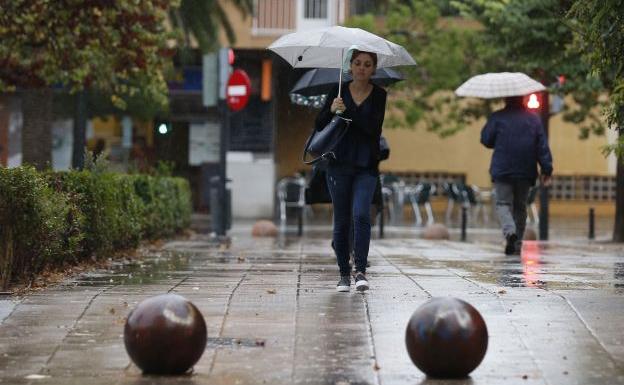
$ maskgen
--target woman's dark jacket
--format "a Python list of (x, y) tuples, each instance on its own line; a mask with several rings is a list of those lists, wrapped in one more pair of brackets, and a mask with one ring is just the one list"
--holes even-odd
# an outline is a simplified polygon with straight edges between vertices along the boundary
[[(380, 139), (385, 112), (387, 94), (385, 90), (377, 85), (373, 85), (373, 89), (369, 95), (359, 106), (355, 104), (349, 90), (348, 83), (343, 83), (341, 92), (346, 109), (341, 115), (352, 120), (346, 135), (342, 139), (335, 150), (336, 159), (330, 161), (331, 167), (349, 169), (367, 169), (377, 172), (380, 159)], [(332, 104), (338, 93), (338, 85), (328, 94), (325, 104), (317, 116), (315, 124), (316, 131), (321, 131), (330, 121), (334, 115), (330, 109)]]

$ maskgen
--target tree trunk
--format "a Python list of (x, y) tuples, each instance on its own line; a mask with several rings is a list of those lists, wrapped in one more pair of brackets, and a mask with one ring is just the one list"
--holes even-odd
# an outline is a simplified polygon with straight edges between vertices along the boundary
[(23, 116), (22, 139), (22, 163), (34, 165), (38, 170), (42, 170), (52, 164), (52, 137), (51, 133), (52, 115), (52, 91), (49, 89), (29, 89), (22, 92), (22, 112)]
[(74, 169), (81, 170), (84, 168), (85, 158), (86, 134), (87, 116), (86, 91), (80, 91), (75, 95), (76, 107), (73, 124), (73, 143), (72, 162), (72, 166)]
[(0, 229), (0, 287), (3, 291), (7, 288), (13, 274), (13, 252), (14, 248), (13, 239), (13, 231), (10, 225), (4, 222)]
[[(613, 242), (624, 242), (624, 162), (624, 158), (618, 156), (617, 160), (616, 175), (616, 199), (615, 216), (613, 236)], [(623, 135), (623, 130), (619, 129), (619, 136)]]

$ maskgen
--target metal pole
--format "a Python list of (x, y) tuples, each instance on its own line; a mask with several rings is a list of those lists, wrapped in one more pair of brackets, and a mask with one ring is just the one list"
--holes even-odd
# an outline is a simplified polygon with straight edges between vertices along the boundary
[[(542, 185), (540, 187), (540, 200), (539, 223), (539, 240), (548, 240), (549, 226), (548, 219), (549, 221), (549, 187)], [(548, 140), (549, 134), (549, 120), (550, 116), (549, 105), (549, 95), (548, 91), (543, 91), (541, 114), (541, 118), (545, 135)]]
[(461, 231), (461, 241), (466, 241), (467, 237), (467, 209), (466, 204), (462, 205), (462, 212)]
[(589, 239), (591, 240), (595, 239), (595, 211), (593, 207), (589, 209)]
[(227, 135), (229, 132), (229, 110), (224, 100), (219, 100), (219, 108), (221, 125), (220, 130), (220, 137), (219, 172), (219, 180), (218, 199), (220, 207), (218, 211), (219, 214), (216, 219), (217, 223), (213, 224), (216, 234), (221, 236), (226, 235), (226, 217), (227, 213), (226, 204), (226, 166), (227, 144)]

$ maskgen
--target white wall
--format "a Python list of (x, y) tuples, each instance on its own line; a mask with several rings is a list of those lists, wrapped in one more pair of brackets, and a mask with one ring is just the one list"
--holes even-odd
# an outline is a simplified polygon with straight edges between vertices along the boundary
[(262, 218), (269, 219), (273, 217), (275, 189), (274, 191), (275, 169), (274, 161), (271, 154), (260, 154), (248, 152), (229, 152), (227, 156), (227, 178), (232, 180), (229, 185), (232, 192), (232, 214), (233, 218), (248, 218), (257, 219)]

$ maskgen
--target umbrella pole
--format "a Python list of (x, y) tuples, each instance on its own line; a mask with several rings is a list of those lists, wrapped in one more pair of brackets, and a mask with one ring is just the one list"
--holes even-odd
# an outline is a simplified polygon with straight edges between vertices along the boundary
[(340, 71), (339, 76), (339, 85), (338, 96), (340, 99), (341, 95), (341, 92), (342, 80), (344, 55), (344, 49), (342, 49), (341, 54), (341, 63), (339, 71)]

